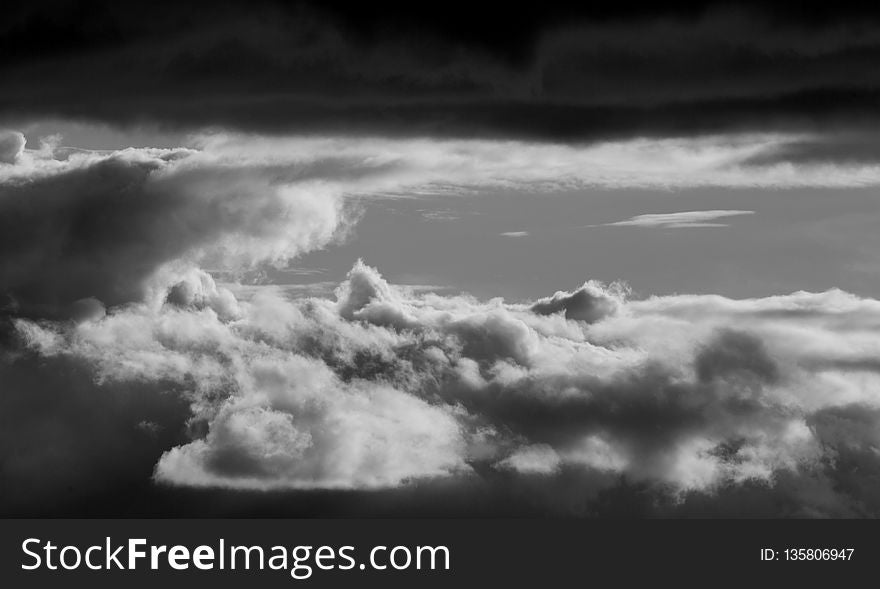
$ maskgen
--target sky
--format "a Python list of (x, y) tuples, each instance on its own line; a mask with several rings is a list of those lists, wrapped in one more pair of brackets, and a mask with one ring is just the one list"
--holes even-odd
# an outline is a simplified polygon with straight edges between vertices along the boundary
[(8, 515), (412, 516), (877, 517), (880, 468), (880, 290), (877, 189), (880, 183), (876, 57), (880, 40), (877, 16), (845, 2), (815, 10), (682, 2), (652, 9), (625, 2), (576, 10), (549, 2), (527, 15), (497, 4), (449, 3), (419, 8), (387, 1), (353, 9), (334, 3), (130, 4), (41, 2), (13, 7), (0, 26), (0, 417), (0, 513)]

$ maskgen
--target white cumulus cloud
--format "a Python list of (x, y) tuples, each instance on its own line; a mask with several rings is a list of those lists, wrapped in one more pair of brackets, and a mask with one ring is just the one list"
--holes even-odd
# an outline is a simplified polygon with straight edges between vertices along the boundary
[[(156, 466), (156, 479), (169, 484), (253, 489), (298, 488), (381, 488), (424, 478), (473, 477), (482, 469), (550, 477), (565, 471), (596, 472), (628, 477), (674, 493), (712, 492), (723, 487), (757, 481), (770, 486), (783, 473), (832, 488), (835, 458), (845, 453), (861, 462), (866, 477), (880, 468), (876, 436), (860, 423), (880, 416), (880, 365), (880, 303), (838, 291), (744, 300), (695, 295), (629, 300), (625, 287), (594, 282), (527, 304), (418, 292), (388, 284), (376, 270), (358, 262), (332, 298), (286, 298), (277, 288), (258, 289), (244, 302), (202, 273), (164, 287), (164, 300), (119, 308), (75, 324), (16, 320), (18, 332), (41, 355), (77, 357), (92, 366), (99, 381), (176, 381), (190, 402), (193, 422), (205, 425), (191, 441), (166, 451)], [(838, 508), (860, 501), (842, 494), (834, 500)]]

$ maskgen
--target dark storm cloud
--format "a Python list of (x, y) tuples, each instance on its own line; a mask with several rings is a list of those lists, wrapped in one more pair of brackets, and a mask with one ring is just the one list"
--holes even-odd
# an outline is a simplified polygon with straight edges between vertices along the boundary
[(738, 130), (795, 130), (873, 126), (878, 118), (880, 34), (872, 17), (839, 8), (823, 20), (801, 13), (682, 4), (663, 11), (628, 7), (574, 10), (552, 5), (526, 14), (456, 3), (420, 12), (394, 5), (354, 9), (257, 2), (244, 5), (173, 4), (167, 7), (87, 3), (77, 10), (61, 2), (17, 9), (0, 30), (0, 73), (4, 78), (0, 111), (5, 118), (82, 117), (118, 123), (152, 121), (185, 128), (219, 125), (271, 132), (291, 131), (475, 136), (514, 136), (566, 140), (643, 135), (689, 134)]

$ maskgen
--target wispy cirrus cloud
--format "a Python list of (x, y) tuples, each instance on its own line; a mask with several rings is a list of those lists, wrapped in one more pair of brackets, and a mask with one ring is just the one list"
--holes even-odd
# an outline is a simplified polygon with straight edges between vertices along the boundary
[(461, 214), (451, 210), (430, 210), (422, 209), (418, 211), (422, 218), (428, 221), (453, 221), (461, 219)]
[(715, 220), (736, 216), (752, 215), (755, 211), (743, 210), (704, 210), (702, 211), (686, 211), (670, 213), (650, 214), (637, 215), (625, 220), (593, 226), (623, 226), (676, 229), (683, 228), (698, 228), (727, 227), (728, 223), (719, 223)]

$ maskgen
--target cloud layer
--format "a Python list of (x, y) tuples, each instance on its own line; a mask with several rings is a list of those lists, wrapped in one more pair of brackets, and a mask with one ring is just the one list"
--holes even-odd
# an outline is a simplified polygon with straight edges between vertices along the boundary
[[(2, 141), (4, 162), (0, 166), (0, 292), (7, 297), (3, 308), (34, 315), (69, 314), (74, 303), (92, 296), (109, 305), (143, 299), (155, 274), (197, 264), (216, 271), (243, 272), (267, 263), (282, 267), (300, 253), (322, 247), (345, 235), (356, 216), (358, 197), (411, 198), (424, 194), (468, 194), (484, 189), (522, 189), (542, 193), (599, 186), (669, 188), (703, 186), (757, 187), (868, 186), (880, 183), (880, 167), (863, 161), (844, 164), (771, 162), (755, 165), (754, 157), (778, 152), (793, 138), (771, 135), (623, 141), (581, 146), (500, 141), (322, 137), (276, 138), (218, 133), (193, 136), (188, 147), (169, 149), (142, 148), (95, 152), (61, 146), (58, 137), (45, 138), (36, 149), (27, 149), (21, 133), (5, 131)], [(669, 215), (643, 215), (617, 224), (691, 227), (741, 211), (696, 211)]]
[(19, 4), (5, 13), (0, 30), (0, 69), (5, 91), (0, 99), (0, 117), (8, 120), (50, 117), (85, 118), (118, 124), (145, 122), (190, 129), (213, 125), (266, 133), (335, 133), (421, 136), (520, 138), (567, 141), (748, 131), (863, 131), (877, 126), (880, 83), (874, 63), (880, 45), (875, 14), (836, 3), (833, 10), (788, 11), (766, 7), (739, 11), (706, 3), (640, 8), (630, 4), (574, 7), (551, 2), (521, 15), (506, 14), (501, 27), (495, 10), (476, 10), (468, 3), (452, 3), (442, 11), (399, 4), (346, 8), (311, 2), (188, 3), (166, 2), (145, 7), (98, 1), (87, 14), (55, 2)]
[(762, 485), (770, 492), (782, 480), (789, 500), (803, 503), (802, 515), (876, 514), (880, 506), (867, 490), (880, 469), (878, 370), (880, 303), (835, 291), (746, 300), (694, 295), (628, 300), (623, 286), (594, 283), (528, 304), (416, 293), (388, 284), (375, 270), (358, 262), (332, 299), (287, 299), (268, 286), (241, 302), (200, 271), (169, 287), (159, 305), (135, 304), (73, 325), (16, 320), (17, 334), (42, 355), (76, 358), (91, 366), (100, 382), (175, 382), (190, 403), (193, 440), (166, 451), (156, 466), (155, 479), (168, 484), (253, 489), (302, 488), (382, 488), (422, 479), (475, 477), (488, 470), (552, 481), (565, 471), (625, 479), (680, 499), (694, 493), (711, 495), (738, 485)]
[[(791, 137), (753, 136), (654, 141), (640, 140), (582, 146), (495, 141), (311, 137), (273, 138), (220, 133), (195, 136), (186, 148), (91, 152), (63, 147), (55, 138), (31, 150), (14, 132), (0, 167), (0, 289), (6, 297), (0, 324), (1, 366), (13, 388), (3, 413), (22, 417), (8, 424), (4, 477), (25, 481), (59, 458), (44, 447), (23, 445), (34, 422), (63, 438), (41, 414), (44, 395), (29, 396), (40, 361), (58, 367), (57, 378), (75, 366), (71, 402), (92, 415), (88, 400), (111, 391), (140, 391), (146, 406), (169, 405), (167, 395), (185, 404), (185, 429), (170, 432), (152, 410), (125, 414), (133, 432), (155, 441), (159, 457), (150, 467), (157, 482), (179, 488), (267, 491), (314, 489), (370, 490), (500, 479), (553, 505), (571, 499), (601, 503), (632, 484), (671, 506), (708, 500), (748, 489), (792, 506), (792, 515), (878, 515), (880, 507), (872, 490), (878, 475), (880, 303), (835, 290), (747, 300), (698, 294), (632, 300), (625, 286), (593, 282), (531, 302), (486, 301), (388, 284), (375, 269), (358, 262), (330, 299), (260, 285), (230, 288), (214, 278), (233, 280), (265, 264), (284, 265), (303, 251), (323, 247), (347, 232), (361, 198), (417, 198), (424, 193), (478, 196), (481, 189), (526, 188), (547, 199), (556, 189), (607, 187), (873, 185), (880, 175), (870, 164), (752, 163), (753, 155), (774, 151)], [(74, 433), (72, 465), (123, 433)], [(663, 223), (697, 223), (741, 210), (677, 213)]]

